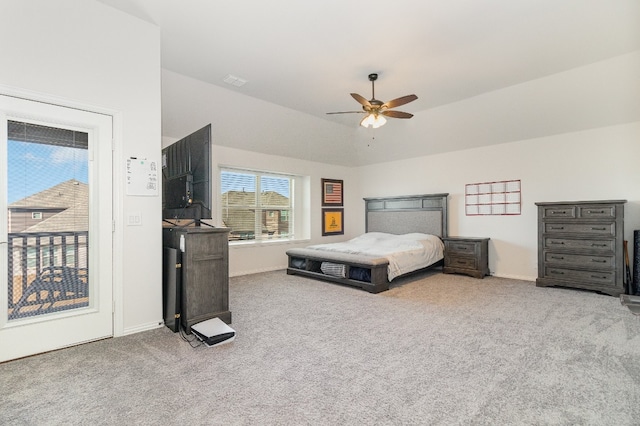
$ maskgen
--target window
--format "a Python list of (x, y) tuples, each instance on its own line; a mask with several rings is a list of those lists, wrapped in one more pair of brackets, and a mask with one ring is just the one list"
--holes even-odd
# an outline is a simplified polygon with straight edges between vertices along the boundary
[(291, 219), (294, 215), (294, 184), (297, 177), (279, 174), (226, 168), (220, 171), (222, 221), (226, 227), (230, 228), (229, 241), (250, 240), (270, 240), (289, 239), (294, 237), (294, 225)]
[(35, 268), (36, 266), (36, 262), (37, 252), (36, 248), (32, 247), (28, 247), (27, 250), (26, 263), (28, 268)]
[(76, 247), (71, 245), (67, 245), (65, 249), (66, 255), (66, 265), (69, 266), (76, 266), (76, 258), (75, 254), (77, 252), (75, 251)]
[(32, 219), (37, 220), (41, 220), (42, 218), (42, 212), (32, 212)]

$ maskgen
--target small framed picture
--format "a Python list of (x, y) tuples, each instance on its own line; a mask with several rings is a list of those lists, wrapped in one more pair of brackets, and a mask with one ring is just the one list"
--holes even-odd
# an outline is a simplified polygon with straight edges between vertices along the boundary
[(343, 180), (327, 179), (322, 178), (322, 206), (343, 206)]
[(335, 209), (322, 209), (322, 236), (335, 235), (339, 235), (344, 234), (344, 215), (343, 213), (344, 209), (340, 208)]

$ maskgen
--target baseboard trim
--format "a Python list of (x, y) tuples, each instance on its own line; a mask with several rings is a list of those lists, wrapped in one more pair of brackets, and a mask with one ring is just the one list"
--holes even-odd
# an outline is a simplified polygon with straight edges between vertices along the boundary
[(492, 276), (500, 278), (516, 279), (517, 280), (530, 281), (535, 282), (537, 277), (525, 276), (520, 275), (502, 274), (492, 274)]
[[(279, 267), (272, 267), (268, 268), (264, 268), (253, 270), (237, 271), (233, 273), (230, 273), (230, 277), (235, 277), (255, 274), (275, 271), (282, 270), (284, 271), (287, 268)], [(499, 274), (491, 273), (491, 276), (502, 278), (521, 280), (526, 281), (535, 282), (537, 277), (535, 276), (527, 276), (507, 274)]]
[(151, 330), (159, 328), (165, 325), (163, 320), (161, 320), (151, 323), (143, 324), (133, 327), (124, 329), (122, 336), (128, 335)]
[(258, 269), (254, 270), (234, 272), (229, 275), (230, 277), (234, 277), (248, 275), (256, 274), (260, 273), (271, 272), (280, 270), (284, 271), (286, 270), (286, 266), (281, 266), (277, 267), (274, 267)]

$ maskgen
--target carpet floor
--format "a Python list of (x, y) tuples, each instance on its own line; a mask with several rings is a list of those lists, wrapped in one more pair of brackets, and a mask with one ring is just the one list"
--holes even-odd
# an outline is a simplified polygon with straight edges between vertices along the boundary
[(216, 347), (193, 346), (165, 327), (0, 364), (0, 425), (86, 424), (105, 425), (498, 425), (640, 425), (640, 319), (613, 297), (585, 291), (556, 288), (538, 288), (531, 282), (491, 277), (482, 280), (432, 271), (394, 280), (391, 290), (375, 295), (356, 289), (276, 271), (230, 279), (230, 303), (236, 340)]

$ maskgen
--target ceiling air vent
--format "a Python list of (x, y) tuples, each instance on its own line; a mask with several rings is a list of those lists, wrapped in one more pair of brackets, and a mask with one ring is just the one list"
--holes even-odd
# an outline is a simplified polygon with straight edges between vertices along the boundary
[(247, 80), (238, 77), (233, 75), (229, 74), (222, 80), (226, 83), (237, 87), (240, 87), (247, 83)]

